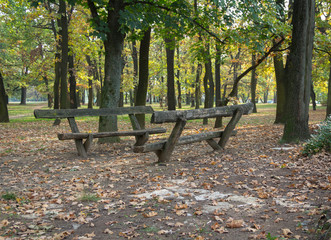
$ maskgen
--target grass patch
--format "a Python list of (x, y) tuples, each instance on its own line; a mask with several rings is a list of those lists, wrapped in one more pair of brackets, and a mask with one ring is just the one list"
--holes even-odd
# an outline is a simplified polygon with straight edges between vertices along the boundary
[(17, 196), (15, 193), (12, 193), (8, 192), (4, 194), (1, 196), (4, 200), (10, 201), (8, 200), (16, 200)]
[(78, 198), (79, 201), (84, 202), (96, 202), (100, 200), (100, 196), (99, 198), (96, 194), (85, 192)]

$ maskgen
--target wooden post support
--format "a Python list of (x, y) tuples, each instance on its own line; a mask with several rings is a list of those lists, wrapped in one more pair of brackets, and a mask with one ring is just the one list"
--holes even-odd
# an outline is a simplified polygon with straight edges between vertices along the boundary
[(224, 130), (224, 131), (218, 143), (219, 147), (220, 146), (223, 150), (232, 133), (236, 125), (240, 119), (243, 113), (244, 112), (240, 109), (242, 108), (237, 108), (239, 109), (236, 109), (230, 121)]
[(162, 150), (158, 152), (156, 152), (158, 156), (158, 162), (165, 162), (169, 161), (175, 146), (187, 122), (185, 118), (181, 118), (179, 119), (178, 119), (169, 137)]
[(222, 149), (214, 139), (207, 139), (206, 142), (215, 150), (222, 150)]
[[(75, 139), (75, 142), (78, 153), (78, 155), (83, 157), (87, 157), (87, 152), (84, 146), (83, 141), (82, 139)], [(67, 118), (70, 126), (73, 133), (79, 133), (79, 130), (74, 117), (69, 117)]]
[(86, 153), (87, 153), (93, 141), (93, 134), (89, 134), (85, 142), (84, 141), (84, 146)]
[[(147, 131), (145, 134), (137, 136), (135, 136), (136, 142), (134, 145), (135, 146), (139, 146), (143, 145), (148, 141), (149, 137), (149, 133)], [(129, 116), (133, 130), (140, 130), (142, 129), (135, 115), (136, 114), (129, 114)]]

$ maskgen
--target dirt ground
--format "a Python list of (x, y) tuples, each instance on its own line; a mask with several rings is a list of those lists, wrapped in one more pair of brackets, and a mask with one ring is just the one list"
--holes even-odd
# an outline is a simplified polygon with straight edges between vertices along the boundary
[[(329, 220), (328, 212), (331, 200), (331, 154), (324, 152), (308, 158), (299, 154), (303, 144), (280, 145), (279, 141), (284, 127), (270, 124), (271, 120), (263, 124), (245, 124), (258, 115), (244, 116), (238, 129), (237, 136), (231, 138), (224, 151), (212, 151), (208, 144), (203, 142), (177, 147), (169, 163), (156, 165), (157, 159), (154, 153), (138, 154), (132, 152), (133, 138), (127, 138), (117, 144), (109, 145), (93, 144), (89, 157), (85, 159), (78, 157), (73, 141), (59, 141), (55, 133), (69, 131), (66, 121), (54, 128), (51, 121), (20, 123), (0, 124), (0, 239), (107, 239), (222, 239), (226, 240), (247, 239), (315, 239), (323, 233), (322, 223)], [(198, 123), (191, 123), (186, 130), (187, 134), (208, 130), (211, 126), (205, 127)], [(320, 110), (311, 114), (312, 129), (316, 128), (316, 123), (324, 118), (324, 111)], [(97, 122), (81, 121), (82, 129), (86, 129)], [(155, 136), (154, 141), (165, 136)], [(165, 125), (170, 130), (172, 125)], [(128, 127), (124, 123), (120, 126)]]

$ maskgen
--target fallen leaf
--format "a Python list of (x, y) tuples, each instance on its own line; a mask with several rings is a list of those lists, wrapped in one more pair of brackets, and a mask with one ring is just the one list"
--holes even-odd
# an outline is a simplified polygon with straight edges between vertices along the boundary
[(226, 223), (226, 226), (229, 228), (239, 228), (243, 227), (244, 223), (245, 222), (241, 219), (242, 220), (235, 220), (231, 218), (230, 217)]
[(287, 237), (292, 234), (291, 230), (287, 228), (283, 229), (282, 228), (282, 232), (285, 237)]
[(103, 232), (103, 233), (111, 235), (112, 233), (113, 235), (113, 231), (109, 230), (111, 229), (106, 228)]
[(142, 215), (146, 218), (148, 218), (153, 217), (158, 215), (158, 213), (154, 211), (152, 211), (148, 213), (142, 213)]

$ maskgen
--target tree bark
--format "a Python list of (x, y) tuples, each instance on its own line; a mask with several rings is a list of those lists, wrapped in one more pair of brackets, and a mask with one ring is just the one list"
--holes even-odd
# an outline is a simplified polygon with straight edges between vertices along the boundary
[(221, 64), (220, 60), (221, 56), (221, 48), (219, 43), (216, 43), (216, 51), (215, 68), (215, 85), (216, 91), (215, 95), (216, 99), (216, 105), (217, 107), (221, 100), (221, 87), (220, 72), (220, 68)]
[(165, 38), (166, 48), (167, 68), (167, 94), (168, 106), (168, 110), (176, 110), (176, 100), (175, 93), (174, 74), (174, 65), (175, 47), (174, 49), (175, 39), (173, 38)]
[[(107, 2), (107, 25), (106, 38), (103, 43), (105, 48), (105, 62), (104, 85), (102, 86), (101, 99), (101, 108), (117, 107), (119, 102), (120, 89), (121, 83), (122, 61), (122, 52), (125, 35), (121, 31), (121, 25), (119, 22), (120, 14), (125, 6), (123, 0), (115, 0)], [(102, 116), (99, 120), (99, 132), (116, 131), (118, 130), (117, 123), (117, 116)], [(87, 3), (90, 9), (94, 21), (101, 27), (102, 23), (95, 4), (92, 0), (87, 0)], [(118, 142), (120, 138), (109, 138), (99, 139), (99, 143), (109, 142), (108, 143)]]
[[(150, 44), (151, 32), (151, 28), (148, 28), (144, 33), (143, 40), (142, 38), (140, 46), (139, 67), (139, 79), (135, 100), (135, 106), (145, 106), (146, 104), (146, 100), (148, 87), (149, 73), (149, 54)], [(145, 127), (145, 114), (140, 114), (136, 116), (141, 128), (144, 129)]]
[(59, 0), (59, 7), (60, 23), (61, 29), (59, 33), (61, 37), (60, 43), (61, 49), (61, 61), (60, 65), (61, 71), (60, 75), (61, 77), (60, 87), (61, 85), (60, 102), (60, 108), (65, 110), (68, 106), (68, 100), (67, 102), (68, 94), (68, 85), (67, 81), (68, 63), (68, 46), (69, 42), (68, 29), (68, 24), (66, 8), (66, 2), (63, 0)]
[(276, 97), (277, 101), (276, 112), (276, 117), (274, 123), (275, 124), (284, 124), (285, 122), (285, 116), (286, 96), (286, 82), (284, 77), (285, 71), (283, 57), (281, 53), (277, 54), (273, 57), (273, 59), (275, 72), (276, 84), (276, 90), (277, 88)]
[(312, 101), (313, 109), (315, 112), (316, 110), (316, 104), (317, 106), (316, 101), (316, 95), (314, 89), (313, 82), (311, 82), (311, 86), (310, 95)]
[(9, 116), (8, 111), (6, 98), (6, 94), (4, 86), (4, 81), (1, 72), (0, 73), (0, 122), (9, 122)]
[(20, 105), (26, 105), (27, 97), (27, 88), (25, 87), (21, 87), (21, 98)]
[(178, 67), (176, 76), (177, 80), (177, 88), (178, 96), (177, 100), (178, 104), (178, 108), (181, 109), (182, 107), (182, 96), (181, 91), (180, 74), (180, 58), (179, 47), (177, 47), (177, 63), (178, 61), (177, 65)]
[(134, 39), (132, 42), (132, 51), (133, 69), (133, 78), (134, 86), (133, 99), (133, 103), (134, 103), (136, 98), (138, 85), (138, 74), (139, 70), (138, 59), (138, 55), (137, 51), (136, 42)]
[(201, 92), (200, 89), (200, 79), (202, 72), (202, 65), (203, 64), (199, 63), (198, 64), (196, 71), (195, 89), (195, 109), (199, 109), (200, 107)]
[[(253, 69), (251, 73), (251, 100), (254, 106), (253, 109), (253, 113), (257, 113), (256, 102), (256, 90), (257, 82), (256, 73), (256, 69)], [(254, 65), (256, 60), (256, 55), (254, 52), (252, 55), (252, 65)]]
[(52, 97), (50, 93), (49, 86), (49, 82), (47, 76), (45, 76), (47, 75), (43, 76), (43, 79), (45, 83), (47, 95), (48, 103), (48, 107), (51, 108), (52, 106)]
[(292, 41), (290, 48), (290, 52), (286, 66), (285, 73), (285, 78), (287, 82), (286, 95), (286, 119), (282, 141), (286, 142), (295, 142), (308, 139), (310, 136), (308, 124), (311, 81), (312, 63), (312, 53), (313, 45), (315, 4), (314, 0), (294, 0), (293, 7), (293, 18)]
[(78, 107), (77, 101), (76, 86), (75, 70), (74, 65), (74, 58), (73, 54), (70, 54), (68, 58), (69, 62), (69, 74), (70, 98), (70, 108), (75, 109)]
[[(60, 69), (60, 53), (56, 53), (55, 56), (55, 76), (53, 89), (54, 91), (54, 109), (59, 109), (60, 107), (60, 78), (61, 78), (60, 74), (61, 70)], [(58, 48), (57, 50), (59, 51)]]
[(330, 66), (330, 70), (328, 84), (328, 88), (327, 103), (326, 116), (327, 118), (330, 114), (331, 116), (331, 55), (329, 58)]
[(88, 64), (88, 108), (91, 109), (93, 108), (93, 84), (92, 79), (94, 74), (93, 73), (93, 69), (94, 67), (92, 63), (91, 59), (89, 55), (86, 55), (86, 60)]

